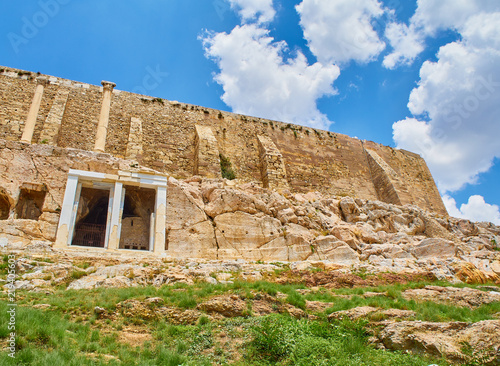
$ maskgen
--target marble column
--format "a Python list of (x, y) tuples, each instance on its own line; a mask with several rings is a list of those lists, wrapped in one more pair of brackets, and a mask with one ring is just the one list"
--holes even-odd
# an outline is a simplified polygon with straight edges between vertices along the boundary
[(105, 152), (105, 146), (108, 126), (111, 98), (112, 92), (116, 84), (111, 82), (105, 81), (100, 82), (103, 86), (103, 96), (101, 110), (97, 130), (94, 151), (97, 152)]
[(166, 216), (167, 194), (167, 186), (158, 186), (156, 190), (156, 196), (155, 219), (155, 234), (154, 247), (153, 252), (158, 254), (159, 253), (165, 253), (165, 244)]
[(70, 242), (70, 235), (72, 235), (72, 227), (74, 224), (73, 220), (75, 219), (76, 215), (74, 208), (78, 193), (79, 183), (78, 176), (69, 175), (67, 181), (60, 217), (54, 248), (66, 248)]
[(36, 77), (37, 84), (32, 102), (30, 108), (21, 139), (21, 142), (27, 143), (31, 144), (32, 139), (38, 114), (43, 94), (44, 87), (49, 82), (47, 78), (43, 76)]
[(121, 182), (116, 182), (114, 188), (112, 204), (112, 209), (110, 227), (110, 234), (107, 249), (110, 250), (115, 250), (119, 248), (120, 233), (121, 225), (121, 221), (123, 213), (124, 196), (125, 190)]

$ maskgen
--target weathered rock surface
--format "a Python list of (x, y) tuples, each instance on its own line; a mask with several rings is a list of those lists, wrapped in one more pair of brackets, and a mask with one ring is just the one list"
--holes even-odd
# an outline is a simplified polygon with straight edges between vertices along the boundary
[(402, 296), (408, 300), (437, 302), (457, 306), (463, 306), (471, 308), (475, 308), (484, 304), (488, 304), (494, 302), (500, 302), (500, 287), (495, 291), (484, 291), (466, 287), (462, 288), (434, 286), (427, 286), (422, 289), (410, 289), (403, 292)]
[[(285, 189), (279, 192), (263, 188), (256, 183), (252, 183), (195, 177), (182, 181), (169, 177), (167, 189), (166, 258), (241, 259), (252, 261), (323, 261), (328, 264), (372, 272), (411, 272), (432, 271), (438, 278), (452, 281), (487, 282), (500, 281), (500, 228), (490, 223), (473, 223), (467, 220), (438, 216), (411, 205), (401, 206), (377, 201), (346, 197), (327, 197), (317, 192), (293, 193)], [(116, 173), (120, 170), (153, 171), (139, 166), (130, 167), (127, 161), (103, 154), (38, 145), (26, 146), (10, 142), (3, 148), (4, 160), (13, 159), (5, 174), (13, 177), (1, 187), (12, 202), (16, 202), (19, 186), (25, 181), (37, 181), (41, 176), (48, 190), (39, 219), (16, 219), (12, 209), (7, 220), (0, 220), (0, 249), (50, 253), (55, 236), (64, 193), (67, 172), (68, 168)], [(83, 279), (81, 286), (107, 285), (109, 278), (98, 278), (99, 274), (94, 274), (94, 284), (90, 283), (92, 278)], [(118, 285), (127, 285), (127, 280), (112, 280)]]
[[(378, 334), (378, 339), (387, 349), (396, 350), (403, 350), (440, 357), (444, 357), (453, 362), (463, 363), (473, 358), (481, 359), (483, 365), (500, 365), (500, 320), (486, 320), (471, 324), (462, 322), (439, 323), (415, 321), (402, 321), (389, 324)], [(472, 357), (467, 354), (472, 352)]]
[(369, 306), (361, 306), (363, 307), (358, 307), (347, 310), (333, 312), (328, 316), (328, 320), (340, 320), (346, 318), (352, 320), (357, 320), (361, 318), (376, 319), (382, 320), (389, 319), (402, 319), (411, 318), (416, 315), (414, 311), (407, 310), (393, 309), (380, 309), (375, 307)]
[(234, 317), (243, 316), (247, 309), (246, 302), (236, 295), (231, 295), (229, 296), (219, 296), (211, 299), (198, 305), (196, 309), (202, 310), (208, 313), (217, 313), (222, 315), (226, 317)]

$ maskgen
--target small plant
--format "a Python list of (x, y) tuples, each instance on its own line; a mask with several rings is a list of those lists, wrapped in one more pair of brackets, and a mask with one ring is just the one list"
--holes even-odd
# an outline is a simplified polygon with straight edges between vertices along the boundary
[(308, 136), (310, 134), (310, 130), (308, 129), (306, 129), (305, 132)]
[(287, 234), (287, 230), (285, 226), (282, 230), (282, 236), (286, 239), (288, 232)]
[(483, 351), (475, 351), (473, 347), (467, 342), (461, 342), (461, 352), (467, 356), (467, 362), (464, 364), (467, 366), (479, 366), (489, 364), (489, 362), (494, 361), (495, 357), (495, 350), (493, 349), (489, 352), (485, 350)]
[(219, 153), (220, 160), (220, 164), (222, 177), (231, 180), (235, 179), (235, 174), (231, 166), (232, 165), (229, 159), (223, 155)]
[(164, 105), (164, 102), (162, 98), (155, 98), (151, 101), (154, 102), (156, 102), (160, 104)]
[(132, 280), (136, 277), (135, 276), (133, 269), (130, 269), (126, 275), (126, 277)]
[(48, 144), (48, 139), (43, 139), (41, 142), (41, 144)]
[(492, 247), (493, 245), (493, 250), (500, 251), (500, 246), (497, 242), (495, 238), (492, 238), (491, 241)]
[(298, 135), (296, 130), (293, 130), (294, 136), (296, 140), (298, 137)]
[(198, 320), (198, 325), (202, 326), (203, 325), (210, 323), (210, 319), (205, 315), (202, 315)]
[(84, 271), (75, 270), (71, 272), (70, 278), (73, 280), (77, 280), (87, 275), (88, 274)]
[(221, 119), (223, 119), (223, 116), (221, 112), (218, 113), (218, 118)]

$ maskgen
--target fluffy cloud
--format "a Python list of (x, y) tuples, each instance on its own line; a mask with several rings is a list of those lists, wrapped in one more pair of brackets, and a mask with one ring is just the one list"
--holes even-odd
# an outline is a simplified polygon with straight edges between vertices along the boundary
[(408, 106), (413, 115), (420, 119), (408, 118), (393, 124), (394, 140), (398, 147), (409, 149), (423, 155), (438, 183), (440, 190), (444, 192), (457, 190), (466, 184), (475, 182), (479, 173), (487, 171), (491, 167), (494, 157), (500, 157), (500, 130), (498, 100), (500, 100), (500, 31), (500, 13), (481, 13), (471, 17), (463, 24), (461, 32), (462, 40), (442, 46), (437, 54), (438, 62), (425, 61), (421, 68), (419, 85), (411, 93)]
[(425, 39), (430, 36), (435, 36), (438, 31), (449, 29), (462, 33), (468, 22), (471, 18), (477, 15), (500, 11), (500, 2), (496, 0), (419, 0), (417, 8), (408, 25), (394, 22), (387, 25), (385, 35), (393, 49), (393, 52), (384, 58), (384, 66), (391, 69), (403, 64), (411, 64), (418, 54), (423, 51), (424, 47)]
[[(476, 182), (479, 174), (490, 169), (495, 157), (500, 157), (500, 130), (498, 101), (500, 97), (500, 70), (497, 66), (500, 62), (500, 3), (496, 1), (437, 1), (419, 0), (416, 12), (408, 25), (389, 25), (385, 33), (395, 50), (385, 58), (384, 65), (390, 69), (402, 63), (410, 63), (420, 52), (418, 48), (426, 37), (435, 36), (439, 30), (448, 29), (456, 31), (462, 39), (442, 46), (437, 54), (437, 62), (425, 61), (420, 70), (420, 80), (417, 87), (410, 94), (408, 108), (415, 117), (396, 122), (393, 126), (393, 137), (398, 147), (408, 149), (421, 154), (426, 160), (437, 182), (440, 191), (444, 193), (455, 191), (467, 184)], [(487, 204), (482, 196), (471, 196), (468, 203), (457, 209), (455, 200), (445, 194), (443, 198), (450, 215), (477, 220), (486, 220), (500, 224), (499, 206)]]
[(275, 15), (275, 11), (273, 7), (273, 0), (229, 0), (231, 5), (232, 9), (237, 10), (244, 22), (256, 20), (260, 23), (272, 21)]
[(340, 74), (339, 67), (332, 65), (325, 66), (319, 63), (309, 65), (304, 55), (300, 52), (293, 58), (288, 58), (285, 62), (283, 55), (287, 50), (286, 42), (278, 42), (269, 36), (269, 31), (255, 24), (247, 24), (235, 27), (230, 33), (218, 33), (206, 34), (202, 39), (207, 57), (213, 59), (221, 70), (215, 77), (216, 82), (222, 86), (224, 91), (222, 98), (224, 102), (232, 108), (234, 112), (307, 125), (318, 128), (326, 129), (331, 123), (326, 116), (317, 109), (316, 100), (324, 95), (331, 95), (335, 93), (332, 84)]
[(385, 44), (379, 38), (371, 23), (385, 13), (382, 5), (376, 0), (304, 0), (295, 7), (300, 16), (300, 24), (302, 28), (310, 49), (320, 62), (324, 64), (337, 63), (344, 63), (354, 60), (360, 62), (367, 62), (376, 58), (385, 48)]
[(414, 60), (424, 49), (424, 41), (422, 36), (415, 29), (415, 28), (412, 24), (409, 28), (406, 24), (400, 24), (395, 22), (387, 25), (385, 32), (385, 37), (389, 40), (391, 45), (394, 49), (394, 51), (384, 57), (383, 64), (386, 68), (393, 69), (397, 66), (404, 64), (411, 64)]
[(456, 201), (451, 197), (446, 194), (443, 198), (443, 201), (450, 215), (455, 217), (464, 218), (474, 221), (487, 221), (492, 222), (497, 225), (500, 225), (500, 210), (499, 206), (486, 203), (483, 197), (479, 195), (474, 195), (469, 197), (468, 203), (461, 205), (460, 209), (457, 208)]

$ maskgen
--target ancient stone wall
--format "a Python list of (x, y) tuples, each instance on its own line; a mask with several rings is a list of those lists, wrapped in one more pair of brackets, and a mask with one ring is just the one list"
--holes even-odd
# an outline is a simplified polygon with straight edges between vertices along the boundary
[[(133, 159), (142, 165), (179, 178), (191, 177), (196, 170), (196, 163), (199, 153), (196, 149), (196, 125), (209, 127), (216, 141), (211, 142), (230, 162), (238, 180), (262, 182), (263, 163), (259, 149), (259, 135), (271, 141), (279, 152), (286, 172), (287, 185), (292, 191), (299, 192), (317, 191), (326, 194), (392, 201), (382, 193), (381, 181), (388, 177), (380, 167), (391, 168), (384, 170), (394, 172), (392, 185), (402, 204), (412, 203), (441, 214), (447, 214), (441, 198), (424, 160), (418, 155), (335, 133), (258, 118), (251, 117), (120, 91), (115, 88), (112, 95), (105, 151), (116, 157)], [(48, 144), (91, 151), (94, 146), (102, 99), (102, 87), (80, 83), (49, 76), (49, 84), (45, 87), (32, 142)], [(0, 138), (19, 141), (35, 89), (35, 74), (13, 69), (0, 67)], [(375, 164), (366, 149), (377, 154), (379, 163)], [(134, 141), (141, 141), (142, 153), (138, 146), (132, 146)], [(139, 129), (137, 119), (141, 121)]]

